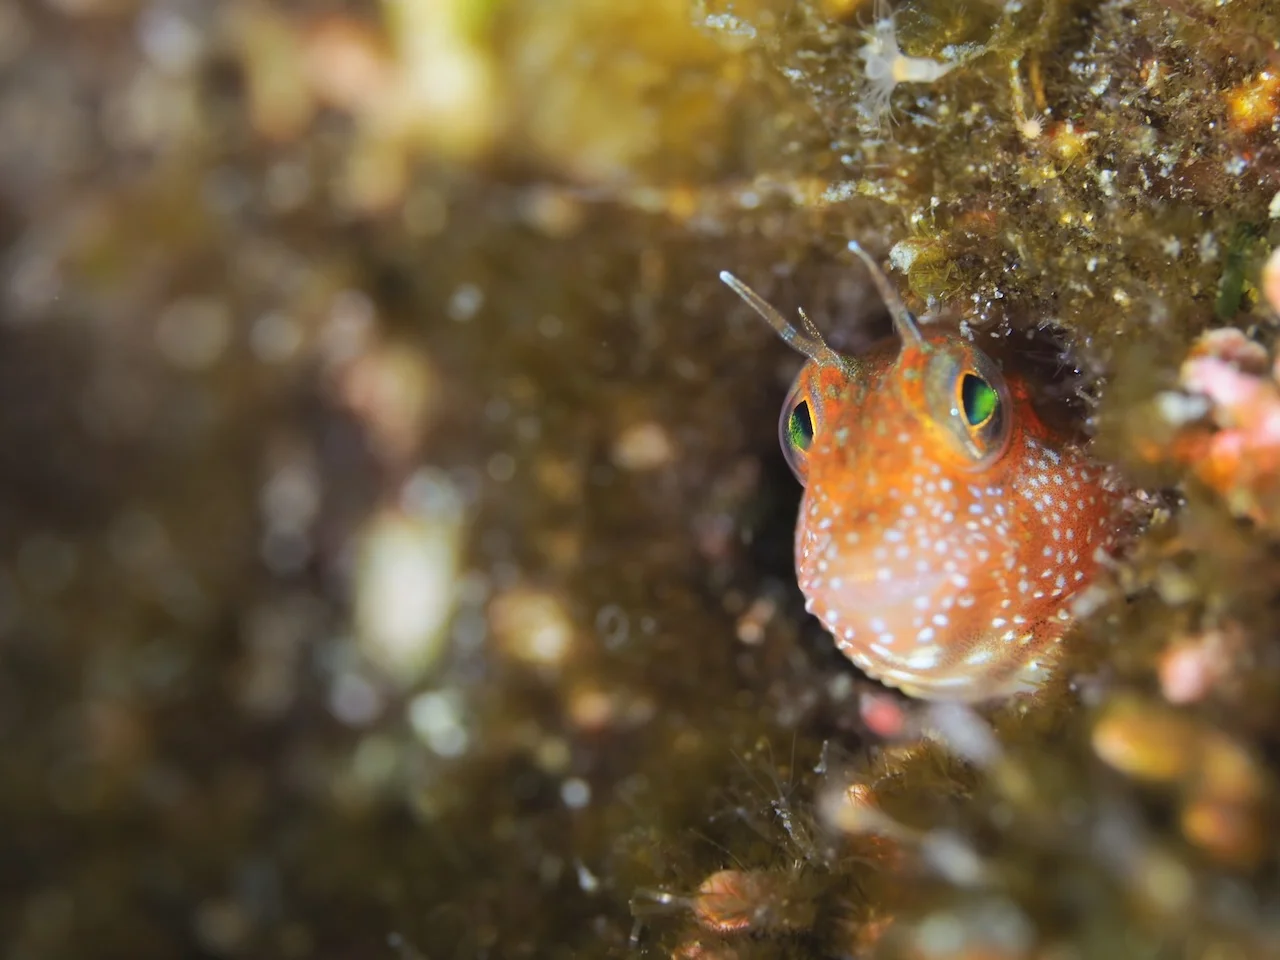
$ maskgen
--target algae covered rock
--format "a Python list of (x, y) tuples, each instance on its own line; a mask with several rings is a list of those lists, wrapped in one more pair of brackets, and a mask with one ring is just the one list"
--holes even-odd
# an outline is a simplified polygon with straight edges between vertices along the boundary
[[(4, 544), (0, 557), (1, 919), (12, 956), (429, 957), (1268, 956), (1275, 952), (1274, 751), (1280, 668), (1271, 614), (1278, 586), (1269, 430), (1276, 303), (1264, 266), (1280, 238), (1279, 13), (1269, 0), (873, 4), (856, 0), (518, 3), (462, 0), (297, 4), (0, 0), (0, 369)], [(947, 313), (994, 353), (1029, 370), (1045, 407), (1128, 479), (1130, 544), (1079, 606), (1067, 660), (1039, 695), (976, 710), (901, 699), (858, 674), (805, 614), (795, 583), (791, 541), (799, 493), (777, 447), (777, 415), (797, 362), (716, 277), (729, 268), (785, 312), (802, 306), (835, 348), (857, 353), (886, 329), (879, 301), (843, 251), (851, 238), (873, 251), (913, 309)]]

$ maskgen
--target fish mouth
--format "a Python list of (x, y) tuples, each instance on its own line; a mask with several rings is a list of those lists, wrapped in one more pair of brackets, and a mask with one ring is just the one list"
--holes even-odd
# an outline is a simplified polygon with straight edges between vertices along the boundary
[(945, 573), (922, 574), (910, 577), (891, 577), (887, 580), (877, 580), (874, 570), (870, 575), (859, 577), (846, 584), (845, 589), (840, 592), (845, 595), (860, 597), (888, 606), (894, 606), (909, 602), (921, 596), (932, 596), (946, 581), (947, 577)]
[(827, 603), (832, 606), (848, 608), (852, 607), (864, 616), (878, 609), (892, 609), (908, 604), (922, 596), (933, 597), (946, 582), (948, 574), (939, 572), (906, 576), (896, 575), (885, 579), (878, 576), (880, 567), (872, 566), (844, 574), (838, 581), (840, 586), (833, 586), (828, 582)]

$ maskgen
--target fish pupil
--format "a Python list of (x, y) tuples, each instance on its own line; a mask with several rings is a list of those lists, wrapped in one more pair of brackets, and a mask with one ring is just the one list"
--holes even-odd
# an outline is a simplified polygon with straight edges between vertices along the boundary
[(998, 394), (994, 387), (985, 380), (971, 373), (963, 375), (961, 386), (961, 395), (964, 415), (969, 425), (975, 427), (981, 427), (990, 420), (995, 413), (998, 402)]
[(813, 426), (808, 403), (802, 400), (793, 408), (788, 421), (788, 441), (793, 448), (802, 451), (807, 451), (813, 440)]

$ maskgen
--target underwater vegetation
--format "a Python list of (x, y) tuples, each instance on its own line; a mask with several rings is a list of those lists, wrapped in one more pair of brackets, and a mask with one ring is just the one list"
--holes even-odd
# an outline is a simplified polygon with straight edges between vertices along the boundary
[[(1280, 955), (1277, 757), (1280, 746), (1280, 385), (1280, 6), (1273, 0), (572, 0), (397, 0), (270, 4), (247, 0), (0, 0), (0, 519), (0, 925), (10, 957), (403, 957), (922, 958), (1267, 957)], [(808, 425), (788, 391), (807, 359), (841, 357), (842, 389), (859, 390), (914, 341), (950, 344), (954, 450), (985, 456), (1031, 424), (1049, 451), (1105, 469), (1108, 510), (1065, 511), (1061, 533), (1090, 529), (1109, 546), (1035, 621), (1054, 618), (1054, 656), (1030, 681), (961, 698), (914, 698), (878, 681), (884, 663), (841, 654), (841, 619), (874, 612), (807, 606), (794, 549), (802, 492), (789, 466), (818, 486), (827, 383), (806, 387)], [(865, 472), (871, 450), (901, 472), (901, 459), (853, 436), (839, 465), (864, 498), (879, 484), (919, 509), (957, 510)], [(901, 411), (870, 388), (859, 401), (873, 432)], [(974, 574), (1022, 592), (966, 546)], [(885, 279), (849, 252), (854, 240)]]

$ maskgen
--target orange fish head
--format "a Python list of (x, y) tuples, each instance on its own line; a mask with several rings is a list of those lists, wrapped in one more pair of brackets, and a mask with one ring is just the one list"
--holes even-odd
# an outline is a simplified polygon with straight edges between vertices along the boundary
[(932, 330), (927, 336), (876, 351), (858, 363), (859, 380), (851, 380), (831, 363), (812, 359), (801, 372), (783, 413), (782, 442), (805, 487), (796, 536), (796, 575), (810, 611), (819, 617), (844, 653), (868, 673), (894, 685), (933, 695), (976, 689), (971, 672), (985, 672), (989, 660), (980, 654), (966, 669), (956, 669), (998, 622), (1001, 598), (992, 574), (996, 568), (1017, 568), (1020, 548), (1010, 496), (1027, 439), (1002, 371), (980, 349), (956, 334)]
[(873, 263), (869, 265), (897, 326), (897, 340), (856, 359), (831, 351), (803, 312), (803, 334), (730, 276), (725, 280), (807, 358), (783, 407), (778, 434), (788, 462), (805, 487), (796, 536), (796, 571), (808, 610), (818, 616), (844, 653), (867, 673), (916, 696), (978, 700), (1036, 686), (1045, 652), (1065, 630), (1065, 603), (1094, 570), (1094, 547), (1105, 538), (1110, 502), (1097, 487), (1100, 476), (1075, 448), (1053, 448), (1020, 383), (1009, 383), (996, 363), (961, 333), (935, 328), (922, 332)]

